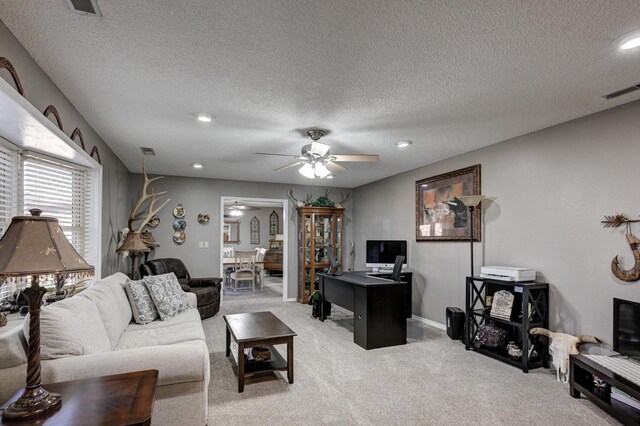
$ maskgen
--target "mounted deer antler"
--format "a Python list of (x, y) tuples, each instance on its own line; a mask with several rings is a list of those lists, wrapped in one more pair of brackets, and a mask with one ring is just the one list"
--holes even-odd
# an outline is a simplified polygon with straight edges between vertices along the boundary
[(290, 188), (287, 194), (288, 199), (292, 201), (296, 207), (303, 207), (307, 205), (308, 205), (309, 201), (311, 200), (312, 196), (311, 194), (307, 194), (305, 201), (303, 201), (296, 199), (293, 195), (293, 189)]
[[(159, 207), (154, 208), (155, 204), (167, 191), (163, 191), (158, 193), (154, 193), (153, 189), (149, 195), (147, 192), (149, 184), (164, 177), (161, 176), (150, 179), (148, 178), (144, 164), (142, 164), (144, 179), (142, 194), (132, 210), (131, 214), (128, 221), (128, 226), (130, 230), (133, 230), (133, 223), (141, 219), (141, 223), (136, 232), (140, 233), (144, 227), (154, 215), (158, 213), (170, 200), (170, 199), (165, 200)], [(147, 200), (150, 200), (147, 213), (136, 216), (138, 210)]]
[(350, 199), (351, 199), (351, 193), (347, 193), (346, 196), (344, 195), (342, 191), (341, 190), (340, 194), (342, 198), (343, 199), (335, 203), (337, 207), (338, 206), (343, 206), (343, 202), (344, 203)]

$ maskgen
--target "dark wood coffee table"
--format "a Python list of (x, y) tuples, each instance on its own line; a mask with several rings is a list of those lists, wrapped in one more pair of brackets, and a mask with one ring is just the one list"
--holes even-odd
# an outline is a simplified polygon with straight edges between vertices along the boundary
[[(52, 414), (27, 421), (9, 421), (3, 422), (0, 416), (0, 424), (7, 425), (73, 425), (150, 425), (158, 374), (158, 370), (146, 370), (135, 372), (64, 382), (42, 385), (46, 390), (60, 394), (62, 398), (62, 404), (60, 410)], [(1, 406), (3, 408), (15, 401), (23, 394), (22, 388)]]
[[(297, 334), (270, 312), (258, 312), (256, 313), (247, 313), (224, 315), (226, 326), (226, 356), (230, 358), (233, 367), (238, 377), (238, 393), (243, 392), (246, 378), (248, 383), (256, 382), (265, 380), (266, 374), (270, 374), (274, 371), (287, 371), (288, 380), (291, 385), (294, 381), (293, 337)], [(244, 355), (244, 349), (259, 346), (267, 346), (271, 353), (271, 360), (261, 362), (254, 360), (246, 361)], [(231, 336), (238, 345), (238, 360), (237, 365), (234, 358), (230, 354)], [(287, 344), (287, 356), (286, 360), (272, 347), (277, 344)]]

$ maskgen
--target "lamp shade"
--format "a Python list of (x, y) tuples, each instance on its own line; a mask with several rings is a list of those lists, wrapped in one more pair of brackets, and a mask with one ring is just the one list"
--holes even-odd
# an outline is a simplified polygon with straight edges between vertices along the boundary
[(152, 248), (159, 247), (160, 245), (154, 238), (151, 232), (147, 230), (144, 230), (140, 235), (140, 237), (146, 246), (152, 249)]
[(312, 164), (308, 163), (306, 163), (299, 169), (299, 173), (308, 178), (313, 179), (315, 178), (315, 168)]
[[(12, 222), (0, 241), (0, 277), (11, 277), (41, 275), (74, 274), (81, 276), (89, 276), (94, 274), (94, 267), (90, 265), (81, 257), (68, 240), (60, 226), (57, 219), (51, 217), (29, 216), (17, 216), (12, 218)], [(39, 215), (40, 211), (35, 208), (31, 213)]]
[(138, 232), (132, 231), (127, 234), (127, 235), (121, 246), (116, 249), (117, 252), (122, 252), (126, 251), (131, 253), (135, 253), (148, 252), (151, 250), (145, 243)]
[(316, 163), (315, 168), (315, 175), (321, 178), (323, 178), (331, 174), (331, 173), (326, 166), (322, 163)]
[(478, 206), (481, 202), (483, 200), (486, 198), (484, 195), (467, 195), (465, 196), (459, 196), (457, 197), (465, 206), (470, 207), (474, 207)]

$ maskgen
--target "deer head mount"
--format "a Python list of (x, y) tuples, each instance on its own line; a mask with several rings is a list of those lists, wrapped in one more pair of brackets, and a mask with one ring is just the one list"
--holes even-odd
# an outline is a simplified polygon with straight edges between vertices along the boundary
[[(162, 204), (157, 207), (155, 205), (167, 191), (155, 193), (151, 189), (151, 193), (148, 194), (149, 184), (164, 177), (160, 176), (150, 179), (148, 178), (143, 161), (142, 165), (144, 180), (142, 194), (134, 206), (130, 215), (128, 222), (128, 228), (132, 231), (140, 233), (144, 227), (151, 219), (155, 215), (171, 200), (167, 198)], [(146, 213), (138, 213), (138, 211), (147, 201), (148, 203)], [(140, 221), (137, 230), (134, 231), (133, 224), (138, 221)]]

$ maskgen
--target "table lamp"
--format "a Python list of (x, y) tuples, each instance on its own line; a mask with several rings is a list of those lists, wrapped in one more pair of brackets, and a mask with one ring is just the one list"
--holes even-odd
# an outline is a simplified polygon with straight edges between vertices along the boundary
[(130, 279), (138, 279), (140, 278), (137, 266), (137, 257), (139, 253), (147, 253), (151, 250), (145, 243), (138, 232), (134, 231), (130, 231), (127, 235), (121, 246), (116, 249), (116, 252), (128, 252), (131, 259), (131, 270)]
[(475, 208), (479, 206), (480, 204), (486, 197), (482, 195), (467, 195), (465, 196), (458, 196), (457, 199), (461, 202), (468, 207), (470, 214), (470, 229), (471, 263), (471, 277), (475, 276), (474, 275), (474, 257), (473, 249), (474, 227), (473, 213)]
[(31, 209), (32, 216), (15, 216), (0, 241), (0, 286), (8, 281), (25, 282), (30, 277), (31, 285), (25, 289), (24, 294), (28, 297), (30, 318), (29, 327), (28, 356), (26, 386), (24, 392), (20, 398), (3, 410), (2, 420), (29, 420), (55, 411), (60, 408), (62, 401), (60, 395), (48, 392), (41, 384), (40, 341), (40, 311), (45, 288), (40, 286), (40, 279), (52, 277), (63, 274), (72, 278), (83, 278), (94, 274), (94, 267), (86, 263), (69, 242), (59, 224), (57, 219), (50, 217), (40, 217), (41, 209)]

